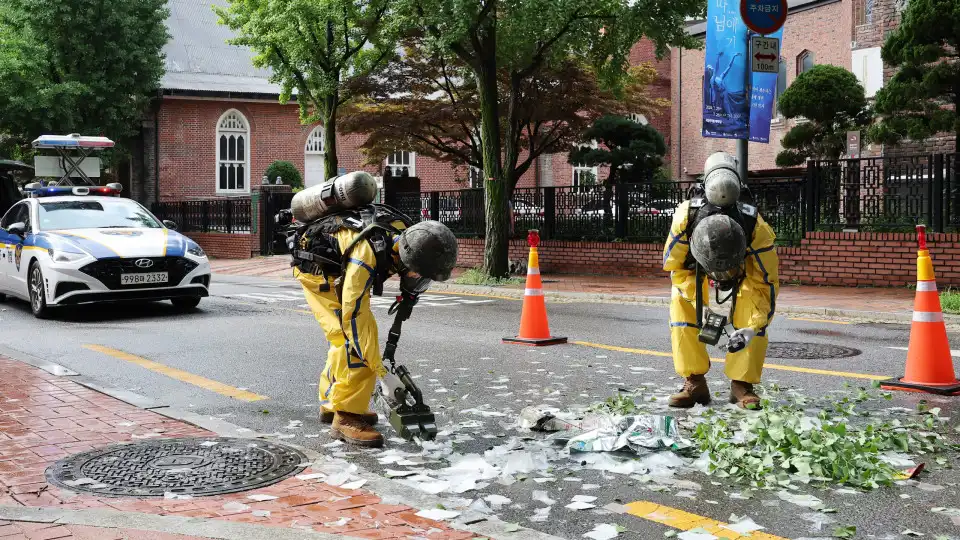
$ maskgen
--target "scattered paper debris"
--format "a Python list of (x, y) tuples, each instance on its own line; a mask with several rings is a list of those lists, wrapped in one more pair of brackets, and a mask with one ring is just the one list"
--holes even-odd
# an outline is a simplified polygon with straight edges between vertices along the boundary
[(597, 496), (575, 495), (571, 500), (575, 502), (580, 502), (591, 503), (597, 500)]
[(593, 508), (595, 508), (595, 505), (589, 503), (583, 502), (572, 502), (564, 507), (573, 510), (583, 510)]
[(339, 520), (331, 522), (326, 522), (322, 524), (326, 527), (341, 527), (345, 525), (353, 519), (342, 516)]
[(545, 522), (549, 517), (552, 506), (546, 506), (548, 507), (538, 508), (534, 510), (534, 515), (529, 518), (531, 522)]
[(277, 496), (262, 494), (256, 494), (252, 495), (248, 495), (247, 498), (258, 502), (262, 502), (267, 501), (274, 500), (278, 498)]
[(679, 533), (676, 537), (679, 540), (715, 540), (719, 538), (702, 528), (692, 529), (692, 530)]
[(270, 511), (266, 510), (254, 510), (252, 513), (253, 516), (258, 517), (270, 517), (271, 513)]
[(326, 475), (323, 473), (312, 473), (308, 474), (304, 474), (298, 475), (295, 478), (302, 481), (306, 481), (315, 479), (324, 478)]
[(735, 532), (741, 535), (746, 535), (754, 531), (764, 529), (764, 527), (759, 525), (750, 517), (737, 518), (734, 514), (730, 519), (735, 522), (721, 527)]
[(356, 490), (362, 487), (367, 481), (366, 479), (362, 479), (351, 482), (342, 484), (340, 487), (344, 489)]
[(616, 537), (620, 534), (620, 528), (614, 524), (607, 524), (596, 524), (593, 530), (583, 535), (583, 537), (595, 540), (609, 540)]
[(179, 494), (171, 492), (164, 492), (164, 499), (177, 500), (189, 500), (193, 498), (193, 496), (185, 494)]
[(438, 521), (453, 519), (461, 514), (460, 512), (436, 508), (432, 509), (422, 510), (414, 514), (417, 516)]
[(548, 496), (548, 492), (535, 490), (532, 493), (532, 500), (536, 501), (541, 502), (549, 506), (554, 504), (557, 502)]
[(218, 444), (218, 442), (214, 441), (205, 441), (201, 443), (200, 442), (200, 446), (205, 447), (210, 447), (214, 446)]

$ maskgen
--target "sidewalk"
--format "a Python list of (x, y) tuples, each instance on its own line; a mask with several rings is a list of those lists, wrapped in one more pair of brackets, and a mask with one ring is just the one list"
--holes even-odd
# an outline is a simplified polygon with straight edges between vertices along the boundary
[[(317, 477), (300, 479), (293, 477), (263, 488), (233, 494), (190, 498), (139, 497), (112, 497), (66, 491), (46, 482), (45, 471), (53, 462), (70, 455), (113, 444), (182, 437), (217, 437), (213, 432), (123, 402), (83, 386), (65, 377), (55, 376), (21, 362), (0, 355), (0, 539), (140, 539), (167, 540), (201, 538), (268, 538), (275, 540), (290, 538), (331, 538), (345, 536), (372, 539), (418, 537), (461, 540), (475, 537), (473, 533), (452, 529), (444, 523), (417, 516), (418, 510), (407, 506), (385, 504), (374, 492), (330, 486)], [(272, 496), (272, 500), (258, 501), (248, 498), (252, 494)], [(309, 466), (298, 477), (317, 472)]]
[[(913, 309), (914, 291), (904, 288), (867, 288), (799, 286), (782, 283), (777, 302), (779, 312), (809, 312), (827, 315), (860, 315), (864, 312), (901, 316), (909, 320)], [(543, 290), (550, 296), (568, 296), (586, 299), (593, 296), (608, 301), (618, 298), (627, 301), (650, 301), (659, 303), (669, 301), (670, 285), (667, 277), (598, 276), (588, 275), (543, 274)], [(212, 260), (213, 274), (255, 276), (277, 279), (290, 278), (292, 274), (288, 255), (241, 260)], [(445, 283), (434, 284), (431, 290), (438, 291), (462, 292), (522, 295), (523, 285), (509, 285), (495, 288), (458, 285), (451, 280)]]

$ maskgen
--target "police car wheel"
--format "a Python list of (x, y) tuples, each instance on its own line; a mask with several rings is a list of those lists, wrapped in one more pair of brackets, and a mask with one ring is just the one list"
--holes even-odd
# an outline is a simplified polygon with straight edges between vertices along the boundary
[(192, 309), (197, 307), (201, 301), (201, 297), (179, 297), (171, 299), (173, 306), (179, 309)]
[(30, 265), (28, 285), (31, 309), (34, 316), (41, 319), (46, 318), (50, 315), (51, 310), (46, 302), (43, 278), (39, 263), (35, 261)]

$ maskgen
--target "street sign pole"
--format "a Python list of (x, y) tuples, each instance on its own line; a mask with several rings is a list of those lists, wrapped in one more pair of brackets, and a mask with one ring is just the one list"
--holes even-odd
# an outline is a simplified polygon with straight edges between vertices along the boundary
[[(749, 119), (751, 103), (752, 69), (752, 63), (749, 57), (751, 53), (750, 39), (751, 33), (749, 30), (745, 32), (746, 46), (746, 54), (744, 70), (744, 92), (746, 103), (745, 113), (747, 117), (745, 121), (749, 126)], [(749, 169), (748, 165), (749, 153), (748, 147), (749, 141), (749, 129), (744, 139), (737, 139), (736, 144), (736, 157), (738, 161), (738, 173), (743, 184), (747, 184), (747, 177)]]
[[(752, 104), (752, 75), (755, 58), (751, 55), (757, 54), (752, 50), (751, 34), (766, 35), (774, 33), (780, 29), (786, 21), (788, 9), (787, 0), (740, 0), (740, 7), (741, 19), (747, 28), (746, 34), (746, 51), (744, 71), (744, 89), (746, 104), (747, 125), (749, 126), (749, 117)], [(738, 164), (738, 171), (742, 182), (746, 185), (748, 170), (748, 158), (749, 128), (745, 138), (737, 140), (736, 149)]]

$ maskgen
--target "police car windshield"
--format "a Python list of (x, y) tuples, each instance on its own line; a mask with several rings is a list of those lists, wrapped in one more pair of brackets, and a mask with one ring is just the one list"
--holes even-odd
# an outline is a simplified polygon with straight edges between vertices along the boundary
[(39, 207), (40, 230), (56, 230), (102, 228), (162, 228), (161, 224), (138, 204), (130, 200), (118, 199), (100, 199), (96, 200), (77, 200), (40, 202)]

